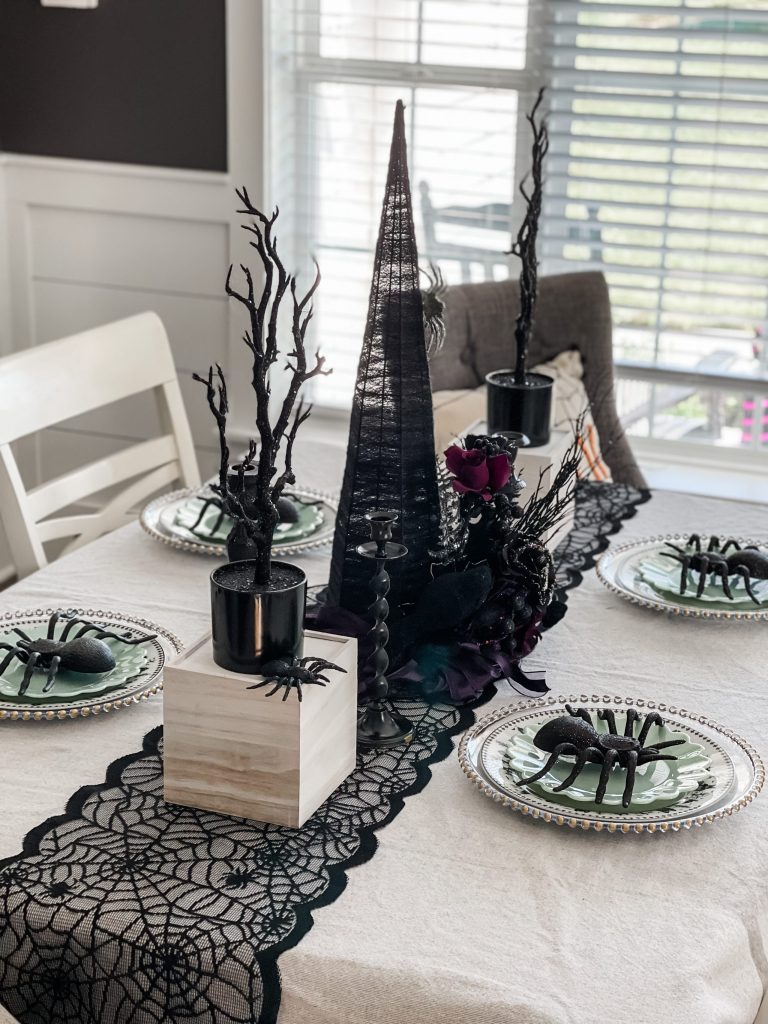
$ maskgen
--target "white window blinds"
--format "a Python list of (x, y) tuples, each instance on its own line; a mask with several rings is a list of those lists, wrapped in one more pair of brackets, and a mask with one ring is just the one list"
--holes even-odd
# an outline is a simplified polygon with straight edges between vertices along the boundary
[(639, 2), (635, 0), (548, 0), (551, 22), (549, 68), (552, 142), (548, 168), (548, 194), (544, 222), (544, 259), (548, 272), (589, 267), (605, 270), (611, 289), (617, 356), (637, 361), (725, 374), (757, 374), (768, 366), (764, 341), (768, 307), (768, 4), (767, 0)]
[(291, 229), (298, 253), (315, 252), (323, 273), (314, 332), (335, 371), (317, 382), (314, 399), (324, 405), (349, 406), (366, 317), (368, 295), (396, 98), (405, 100), (414, 213), (422, 261), (437, 259), (448, 282), (506, 275), (516, 166), (528, 145), (518, 146), (519, 116), (533, 98), (530, 55), (535, 26), (529, 22), (528, 0), (274, 0), (272, 10), (273, 197), (294, 214)]
[[(313, 398), (323, 405), (348, 407), (361, 343), (395, 99), (406, 101), (414, 211), (422, 261), (437, 260), (449, 283), (507, 276), (518, 268), (505, 257), (520, 212), (515, 186), (529, 167), (530, 137), (524, 118), (541, 83), (549, 86), (551, 144), (540, 252), (544, 274), (591, 268), (604, 271), (610, 284), (615, 326), (615, 349), (620, 363), (645, 365), (641, 378), (620, 383), (621, 411), (631, 432), (738, 445), (768, 445), (768, 395), (758, 417), (744, 381), (766, 377), (768, 366), (768, 0), (494, 0), (271, 0), (272, 197), (284, 208), (281, 240), (295, 243), (295, 255), (315, 252), (323, 272), (314, 334), (334, 367), (334, 375), (319, 381)], [(740, 377), (731, 392), (708, 395), (690, 381), (695, 373)]]

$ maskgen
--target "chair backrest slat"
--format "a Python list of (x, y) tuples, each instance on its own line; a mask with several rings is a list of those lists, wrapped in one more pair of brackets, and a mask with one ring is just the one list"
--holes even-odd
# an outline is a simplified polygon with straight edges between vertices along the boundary
[[(42, 543), (62, 537), (74, 537), (67, 550), (77, 547), (124, 522), (129, 508), (153, 492), (177, 479), (190, 488), (200, 484), (194, 445), (183, 404), (169, 342), (163, 324), (155, 313), (146, 313), (0, 358), (0, 514), (20, 577), (48, 563)], [(26, 492), (10, 443), (74, 417), (151, 390), (156, 397), (163, 434), (103, 458)], [(133, 479), (97, 513), (44, 518), (99, 491)]]
[(175, 462), (177, 458), (175, 439), (172, 435), (167, 434), (132, 446), (115, 454), (91, 463), (64, 476), (58, 477), (28, 492), (28, 508), (36, 523), (59, 509), (75, 503), (108, 487), (115, 485), (162, 464)]
[(99, 512), (53, 518), (37, 524), (38, 537), (44, 542), (58, 538), (75, 537), (78, 543), (69, 547), (78, 546), (96, 538), (116, 525), (126, 514), (131, 507), (161, 487), (172, 482), (178, 478), (178, 466), (172, 463), (157, 468), (114, 496)]
[(156, 314), (148, 312), (59, 340), (11, 354), (2, 360), (2, 376), (0, 380), (0, 443), (5, 443), (158, 386), (176, 379), (176, 372), (163, 323)]

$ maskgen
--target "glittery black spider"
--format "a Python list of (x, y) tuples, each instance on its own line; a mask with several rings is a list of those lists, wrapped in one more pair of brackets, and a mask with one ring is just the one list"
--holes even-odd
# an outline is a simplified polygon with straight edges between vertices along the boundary
[(598, 718), (608, 723), (608, 733), (600, 733), (595, 729), (589, 712), (583, 708), (575, 709), (566, 704), (568, 715), (549, 720), (537, 732), (533, 741), (536, 746), (550, 754), (543, 768), (531, 776), (518, 780), (521, 785), (528, 785), (543, 778), (563, 755), (575, 755), (576, 762), (567, 777), (554, 788), (552, 792), (561, 792), (573, 784), (588, 762), (602, 764), (595, 800), (596, 804), (602, 804), (612, 769), (615, 765), (626, 769), (626, 781), (622, 801), (623, 808), (629, 806), (634, 788), (636, 768), (652, 761), (677, 760), (676, 755), (660, 754), (660, 750), (684, 743), (684, 739), (662, 741), (646, 747), (645, 742), (652, 725), (663, 726), (663, 720), (657, 712), (651, 712), (646, 715), (638, 736), (634, 737), (634, 727), (641, 717), (634, 708), (627, 709), (624, 735), (618, 734), (614, 710), (602, 707), (598, 712)]
[[(21, 638), (15, 645), (0, 642), (0, 649), (8, 652), (0, 663), (0, 677), (14, 658), (20, 661), (25, 667), (19, 690), (20, 697), (26, 693), (35, 670), (47, 670), (47, 678), (42, 690), (42, 694), (51, 691), (60, 668), (86, 674), (96, 674), (110, 671), (116, 666), (115, 658), (109, 646), (103, 643), (103, 639), (113, 639), (129, 646), (135, 646), (155, 639), (157, 634), (146, 634), (136, 637), (121, 635), (104, 629), (99, 625), (69, 613), (55, 611), (49, 618), (45, 638), (32, 639), (19, 626), (11, 629)], [(66, 621), (58, 639), (54, 637), (56, 625), (62, 619)], [(70, 640), (70, 632), (80, 626)], [(94, 637), (86, 636), (87, 633), (95, 633)]]
[[(200, 496), (201, 505), (194, 523), (188, 528), (189, 532), (204, 539), (209, 539), (217, 534), (227, 515), (221, 498), (216, 495)], [(280, 524), (292, 524), (297, 522), (299, 517), (298, 505), (313, 504), (319, 504), (317, 500), (303, 501), (295, 496), (291, 497), (281, 496), (276, 503)], [(218, 510), (218, 514), (212, 526), (201, 531), (200, 526), (210, 507)]]
[(218, 514), (214, 524), (210, 530), (206, 530), (204, 534), (206, 539), (210, 536), (217, 534), (226, 516), (226, 512), (221, 499), (217, 495), (201, 497), (201, 505), (197, 516), (194, 522), (189, 528), (190, 533), (197, 535), (201, 524), (210, 507), (218, 509)]
[(346, 674), (346, 670), (323, 659), (306, 657), (301, 659), (276, 659), (263, 666), (262, 671), (263, 677), (261, 681), (252, 685), (247, 689), (258, 689), (274, 683), (273, 689), (264, 696), (270, 697), (283, 687), (284, 691), (282, 701), (288, 699), (291, 689), (295, 688), (300, 703), (302, 699), (302, 686), (313, 684), (323, 686), (331, 680), (321, 673), (327, 670), (335, 670)]
[[(718, 535), (711, 535), (706, 551), (702, 551), (700, 534), (691, 534), (684, 549), (670, 542), (665, 543), (674, 550), (661, 552), (662, 556), (672, 559), (681, 565), (680, 594), (684, 595), (687, 591), (689, 570), (698, 574), (697, 599), (702, 596), (708, 578), (719, 579), (726, 599), (733, 600), (729, 576), (736, 575), (743, 579), (746, 592), (754, 603), (760, 605), (761, 601), (752, 590), (751, 580), (768, 580), (768, 554), (751, 545), (743, 549), (735, 539), (729, 537), (723, 544)], [(729, 548), (735, 549), (728, 555)]]
[(446, 335), (446, 329), (444, 321), (445, 299), (447, 288), (440, 269), (437, 265), (430, 263), (428, 268), (419, 268), (428, 281), (428, 289), (422, 289), (422, 298), (425, 340), (428, 355), (432, 356), (439, 352), (443, 346)]

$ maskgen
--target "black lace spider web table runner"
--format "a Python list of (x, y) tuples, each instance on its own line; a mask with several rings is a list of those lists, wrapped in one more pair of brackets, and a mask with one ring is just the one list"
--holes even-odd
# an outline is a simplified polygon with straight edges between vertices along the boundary
[[(334, 901), (344, 889), (347, 869), (372, 857), (377, 843), (375, 832), (400, 812), (405, 798), (421, 790), (430, 779), (430, 766), (450, 754), (453, 737), (474, 722), (474, 707), (434, 703), (402, 693), (397, 699), (399, 710), (417, 723), (416, 736), (409, 748), (361, 755), (356, 770), (300, 831), (165, 804), (162, 794), (162, 728), (146, 736), (143, 750), (114, 762), (103, 785), (83, 788), (71, 798), (65, 814), (42, 824), (26, 837), (23, 854), (0, 863), (0, 1001), (24, 1024), (156, 1024), (181, 1020), (188, 1024), (273, 1024), (281, 1002), (277, 956), (298, 942), (312, 925), (311, 909)], [(574, 528), (557, 551), (558, 582), (563, 591), (576, 586), (610, 537), (649, 494), (618, 484), (581, 484)]]

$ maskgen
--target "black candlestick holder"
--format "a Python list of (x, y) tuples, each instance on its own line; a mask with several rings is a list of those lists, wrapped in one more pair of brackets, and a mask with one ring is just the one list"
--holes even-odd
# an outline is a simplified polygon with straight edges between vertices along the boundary
[(367, 689), (371, 699), (358, 719), (357, 734), (358, 746), (371, 749), (383, 748), (410, 743), (414, 734), (414, 724), (395, 711), (387, 700), (389, 685), (386, 674), (389, 664), (386, 648), (389, 638), (389, 632), (386, 621), (389, 614), (389, 605), (386, 596), (390, 588), (390, 577), (387, 571), (387, 563), (400, 559), (409, 552), (404, 545), (392, 541), (392, 531), (398, 517), (395, 512), (375, 512), (366, 515), (372, 540), (356, 547), (357, 554), (375, 561), (376, 569), (371, 584), (376, 598), (368, 609), (375, 619), (371, 632), (374, 642), (374, 651), (368, 661), (374, 670), (374, 679)]

